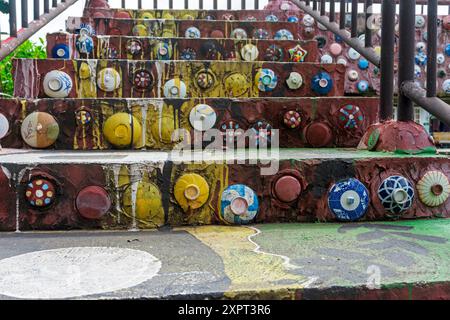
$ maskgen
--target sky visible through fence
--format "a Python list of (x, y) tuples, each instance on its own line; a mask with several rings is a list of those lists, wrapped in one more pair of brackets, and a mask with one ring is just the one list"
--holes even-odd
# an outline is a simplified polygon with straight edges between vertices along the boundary
[[(81, 16), (85, 0), (81, 0), (67, 10), (48, 25), (39, 31), (31, 40), (35, 41), (40, 38), (44, 38), (47, 33), (60, 31), (65, 29), (65, 20), (70, 16)], [(3, 40), (9, 36), (6, 34), (9, 30), (9, 16), (0, 13), (0, 30)], [(184, 0), (173, 0), (175, 10), (184, 8)], [(138, 0), (126, 0), (127, 8), (137, 8)], [(121, 5), (121, 0), (109, 0), (111, 7), (119, 8)], [(189, 0), (189, 6), (193, 9), (198, 8), (199, 4), (199, 0)], [(213, 4), (213, 0), (204, 0), (204, 9), (212, 9)], [(20, 14), (20, 1), (17, 1), (18, 22), (17, 23), (19, 31), (21, 27)], [(143, 8), (152, 8), (154, 2), (149, 0), (143, 0)], [(239, 9), (241, 5), (241, 0), (232, 0), (232, 9)], [(169, 0), (158, 0), (162, 9), (169, 7)], [(227, 0), (219, 0), (218, 5), (219, 9), (226, 9), (227, 4)], [(33, 16), (32, 1), (29, 0), (29, 20), (31, 21)], [(254, 8), (254, 0), (247, 0), (246, 6), (248, 10)], [(439, 9), (439, 14), (445, 15), (448, 11), (447, 7), (441, 5)], [(268, 0), (260, 0), (260, 8), (263, 8), (267, 4)], [(380, 5), (374, 5), (374, 13), (380, 12)], [(417, 13), (421, 14), (422, 10), (422, 6), (417, 5)], [(364, 8), (363, 4), (359, 4), (359, 12), (364, 12)], [(41, 10), (43, 7), (43, 0), (41, 0)], [(339, 12), (339, 6), (336, 7), (336, 12)], [(426, 7), (422, 11), (426, 14)]]

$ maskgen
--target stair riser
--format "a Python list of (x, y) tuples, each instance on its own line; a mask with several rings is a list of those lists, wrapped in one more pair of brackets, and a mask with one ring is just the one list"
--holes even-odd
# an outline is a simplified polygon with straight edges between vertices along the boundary
[[(293, 62), (290, 55), (289, 50), (299, 46), (308, 52), (303, 62), (319, 62), (317, 41), (263, 40), (248, 40), (238, 41), (231, 39), (216, 39), (212, 40), (198, 39), (176, 38), (169, 39), (165, 38), (141, 38), (113, 36), (93, 36), (94, 47), (92, 52), (88, 54), (84, 53), (80, 53), (76, 46), (76, 43), (79, 36), (63, 33), (47, 34), (47, 56), (53, 58), (57, 59), (62, 58), (56, 54), (57, 49), (64, 44), (68, 50), (69, 54), (67, 58), (72, 59), (101, 59), (156, 60), (199, 60), (262, 61)], [(253, 60), (242, 56), (243, 47), (250, 44), (256, 46), (259, 53)], [(158, 54), (158, 49), (162, 43), (168, 43), (171, 51), (170, 55), (162, 55)], [(139, 41), (142, 50), (138, 53), (133, 54), (127, 46), (134, 41)], [(279, 60), (273, 60), (273, 54), (270, 53), (271, 46), (276, 46), (281, 53)], [(195, 59), (185, 59), (187, 50), (193, 50), (195, 53)]]
[[(321, 146), (336, 147), (356, 147), (370, 124), (378, 122), (378, 108), (379, 100), (375, 98), (323, 98), (267, 99), (235, 100), (231, 99), (171, 100), (107, 100), (59, 100), (47, 99), (34, 101), (0, 100), (0, 111), (9, 121), (10, 133), (0, 141), (2, 146), (8, 148), (31, 148), (23, 141), (21, 133), (21, 124), (28, 115), (36, 111), (50, 113), (56, 120), (60, 129), (59, 137), (51, 148), (62, 150), (98, 150), (114, 148), (102, 134), (105, 123), (111, 115), (122, 112), (129, 113), (131, 109), (134, 116), (145, 133), (134, 147), (136, 149), (173, 149), (178, 143), (170, 142), (174, 130), (180, 128), (190, 132), (192, 145), (195, 141), (194, 130), (190, 119), (191, 109), (200, 104), (206, 104), (212, 107), (216, 115), (216, 120), (213, 129), (221, 130), (222, 125), (231, 121), (239, 124), (239, 128), (243, 130), (251, 129), (259, 120), (270, 124), (272, 128), (278, 130), (277, 135), (273, 137), (273, 146), (277, 143), (283, 148), (309, 147), (313, 146), (307, 139), (310, 130), (314, 131), (312, 124), (322, 123), (328, 126), (332, 135), (329, 143)], [(341, 109), (348, 105), (358, 106), (363, 119), (356, 128), (349, 127), (348, 119), (343, 122)], [(298, 127), (290, 128), (283, 122), (288, 111), (294, 111), (299, 113), (301, 120)], [(76, 121), (80, 110), (88, 110), (92, 118), (88, 125), (83, 125)], [(225, 147), (225, 142), (219, 145)], [(220, 131), (224, 135), (226, 131)], [(204, 142), (204, 146), (210, 143)]]
[(206, 19), (209, 16), (217, 20), (234, 20), (243, 21), (253, 19), (260, 21), (265, 21), (267, 17), (273, 15), (277, 17), (279, 21), (286, 21), (290, 17), (297, 17), (300, 21), (303, 16), (303, 12), (290, 10), (289, 11), (269, 10), (132, 10), (116, 9), (112, 8), (108, 9), (96, 8), (85, 8), (83, 16), (88, 17), (121, 18), (129, 18), (136, 19), (143, 18), (143, 16), (152, 16), (156, 19), (167, 19), (169, 15), (176, 19), (185, 20), (191, 19), (198, 20)]
[[(412, 158), (387, 158), (389, 159), (342, 160), (284, 160), (279, 163), (279, 171), (276, 175), (262, 176), (260, 165), (226, 164), (179, 164), (167, 161), (144, 163), (132, 165), (59, 164), (43, 165), (31, 164), (27, 167), (7, 164), (1, 173), (0, 186), (3, 196), (0, 201), (0, 228), (5, 231), (22, 230), (39, 230), (77, 228), (97, 228), (128, 229), (133, 227), (152, 228), (166, 224), (177, 226), (185, 224), (225, 224), (224, 220), (219, 218), (221, 194), (228, 185), (243, 184), (255, 191), (259, 200), (259, 211), (255, 222), (336, 221), (335, 217), (328, 207), (328, 192), (336, 181), (353, 177), (359, 179), (369, 190), (370, 202), (368, 210), (362, 220), (388, 220), (390, 216), (383, 208), (377, 194), (378, 188), (383, 180), (392, 175), (403, 175), (415, 186), (419, 179), (429, 170), (440, 170), (449, 178), (450, 174), (450, 163), (448, 159)], [(174, 186), (180, 177), (190, 173), (197, 173), (205, 179), (209, 186), (209, 196), (204, 205), (187, 215), (178, 204), (174, 194)], [(80, 191), (89, 186), (104, 186), (112, 202), (111, 210), (99, 220), (92, 220), (81, 217), (76, 208), (76, 198)], [(53, 205), (45, 210), (34, 210), (28, 205), (24, 195), (30, 177), (43, 177), (55, 184), (57, 197)], [(288, 204), (279, 201), (275, 192), (275, 182), (281, 177), (288, 175), (299, 179), (303, 190), (298, 199)], [(418, 199), (416, 190), (416, 196), (412, 207), (399, 218), (404, 219), (431, 217), (449, 217), (450, 205), (449, 201), (436, 208), (427, 207)], [(137, 188), (137, 197), (136, 212), (147, 212), (148, 216), (133, 220), (132, 185)], [(142, 196), (143, 185), (139, 184), (142, 180), (146, 181), (147, 193)], [(142, 204), (144, 199), (153, 200), (146, 208)], [(18, 197), (19, 221), (17, 226), (16, 207)], [(8, 174), (19, 179), (18, 184), (8, 178)]]
[[(15, 96), (23, 98), (46, 98), (43, 84), (46, 73), (56, 70), (62, 71), (70, 76), (73, 85), (67, 97), (72, 98), (97, 98), (118, 97), (127, 98), (164, 97), (164, 87), (167, 81), (181, 76), (186, 88), (187, 97), (251, 97), (295, 97), (318, 96), (312, 89), (312, 78), (324, 70), (330, 75), (332, 80), (329, 92), (322, 96), (342, 96), (344, 92), (344, 83), (345, 69), (343, 65), (324, 65), (305, 63), (227, 62), (220, 61), (208, 62), (201, 62), (181, 61), (175, 62), (153, 61), (99, 60), (58, 60), (15, 60), (13, 73), (15, 78)], [(276, 87), (271, 91), (262, 91), (258, 89), (258, 83), (256, 77), (261, 68), (272, 70), (277, 78)], [(113, 91), (106, 92), (99, 89), (98, 84), (104, 83), (106, 79), (98, 76), (106, 68), (114, 68), (120, 75), (111, 82)], [(297, 90), (289, 89), (286, 82), (293, 71), (302, 75), (303, 85)], [(134, 84), (136, 74), (145, 71), (150, 77), (152, 83), (144, 89), (138, 88)], [(208, 71), (214, 80), (210, 88), (202, 89), (197, 83), (199, 73)], [(83, 75), (83, 79), (80, 79), (80, 69), (86, 71)], [(240, 80), (236, 80), (234, 75), (239, 74)], [(182, 87), (181, 83), (177, 82), (176, 86)]]
[(145, 20), (123, 19), (87, 18), (69, 17), (66, 25), (68, 33), (78, 33), (82, 25), (88, 25), (92, 27), (97, 35), (147, 36), (168, 38), (179, 37), (186, 37), (186, 31), (191, 27), (197, 28), (200, 32), (199, 38), (234, 38), (231, 33), (236, 29), (243, 29), (247, 34), (248, 39), (254, 37), (254, 31), (260, 29), (266, 30), (268, 39), (274, 39), (276, 35), (277, 31), (284, 29), (289, 31), (296, 40), (302, 40), (300, 25), (294, 23), (284, 22), (244, 21), (217, 21), (195, 20)]

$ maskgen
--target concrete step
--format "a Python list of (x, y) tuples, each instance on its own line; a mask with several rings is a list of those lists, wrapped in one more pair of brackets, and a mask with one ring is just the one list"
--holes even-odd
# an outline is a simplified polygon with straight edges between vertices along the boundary
[(300, 25), (294, 23), (284, 22), (248, 21), (228, 21), (206, 20), (157, 20), (135, 19), (116, 19), (84, 17), (69, 17), (66, 24), (66, 31), (70, 33), (79, 33), (81, 28), (87, 28), (93, 33), (100, 35), (144, 36), (160, 37), (167, 38), (179, 37), (198, 38), (231, 38), (242, 39), (251, 38), (256, 39), (303, 40)]
[(305, 41), (291, 40), (257, 40), (215, 39), (165, 38), (113, 36), (93, 36), (85, 40), (81, 40), (79, 35), (63, 33), (53, 33), (47, 35), (47, 54), (49, 58), (61, 59), (101, 59), (156, 60), (217, 60), (240, 61), (263, 61), (286, 62), (319, 62), (319, 53), (316, 41), (312, 40)]
[(22, 98), (99, 98), (115, 97), (117, 98), (174, 97), (182, 98), (189, 97), (295, 97), (324, 96), (344, 96), (344, 87), (345, 67), (339, 64), (295, 63), (261, 62), (203, 61), (178, 61), (174, 62), (141, 60), (137, 61), (119, 60), (67, 60), (55, 59), (39, 60), (20, 59), (12, 61), (15, 80), (14, 96)]
[(450, 219), (376, 223), (322, 224), (271, 224), (242, 227), (211, 226), (139, 233), (102, 232), (26, 233), (0, 234), (0, 268), (0, 298), (5, 299), (182, 299), (299, 299), (303, 300), (330, 299), (401, 299), (405, 300), (450, 299), (449, 249)]
[(267, 223), (271, 222), (364, 221), (449, 217), (450, 207), (449, 196), (450, 159), (445, 155), (421, 155), (411, 156), (341, 149), (301, 149), (241, 150), (231, 153), (215, 151), (193, 152), (64, 152), (5, 149), (0, 156), (0, 191), (3, 195), (0, 200), (0, 229), (4, 231), (25, 230), (107, 229), (131, 230), (183, 225)]
[[(5, 134), (0, 141), (2, 146), (8, 148), (49, 148), (61, 150), (101, 150), (117, 148), (133, 149), (163, 149), (168, 150), (180, 147), (180, 138), (187, 136), (182, 144), (186, 148), (211, 148), (224, 149), (235, 144), (253, 147), (265, 145), (284, 148), (307, 147), (356, 147), (370, 125), (378, 122), (379, 98), (343, 97), (313, 98), (191, 99), (46, 99), (23, 101), (15, 99), (7, 100), (0, 100), (0, 114), (4, 117), (1, 127)], [(122, 125), (128, 130), (120, 138), (113, 132)], [(49, 136), (46, 129), (42, 129), (43, 123), (46, 128), (55, 128), (56, 134)], [(129, 120), (133, 119), (133, 131)]]

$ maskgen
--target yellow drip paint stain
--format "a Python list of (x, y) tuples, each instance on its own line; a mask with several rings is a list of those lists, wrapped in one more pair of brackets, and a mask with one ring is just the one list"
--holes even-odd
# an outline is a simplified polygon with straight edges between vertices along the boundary
[[(121, 200), (122, 213), (130, 222), (133, 219), (132, 204), (133, 199), (132, 194), (132, 182), (138, 180), (135, 208), (136, 206), (136, 220), (139, 227), (148, 229), (160, 227), (165, 224), (165, 217), (162, 202), (162, 195), (156, 183), (156, 168), (145, 166), (133, 170), (137, 170), (140, 172), (133, 172), (128, 166), (121, 166), (119, 173), (119, 182), (118, 187), (121, 194), (120, 200)], [(115, 184), (111, 180), (110, 183)]]
[[(276, 295), (277, 299), (294, 299), (296, 289), (304, 288), (304, 284), (308, 278), (290, 273), (286, 269), (283, 258), (279, 256), (255, 252), (255, 245), (249, 241), (249, 237), (255, 235), (255, 230), (245, 227), (207, 226), (202, 227), (188, 228), (184, 229), (190, 233), (203, 243), (211, 248), (222, 258), (226, 275), (231, 279), (231, 284), (228, 291), (224, 294), (226, 298), (244, 298), (251, 292), (258, 292), (259, 298), (267, 298)], [(291, 283), (288, 290), (286, 282)]]

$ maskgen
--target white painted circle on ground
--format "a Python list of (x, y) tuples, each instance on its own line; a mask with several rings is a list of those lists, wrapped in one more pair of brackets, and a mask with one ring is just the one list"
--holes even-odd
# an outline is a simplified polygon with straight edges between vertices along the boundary
[(12, 297), (26, 299), (58, 299), (78, 297), (95, 294), (111, 292), (136, 286), (154, 277), (159, 271), (161, 267), (161, 261), (152, 255), (144, 251), (123, 248), (101, 247), (71, 247), (49, 250), (31, 252), (0, 260), (0, 294)]

